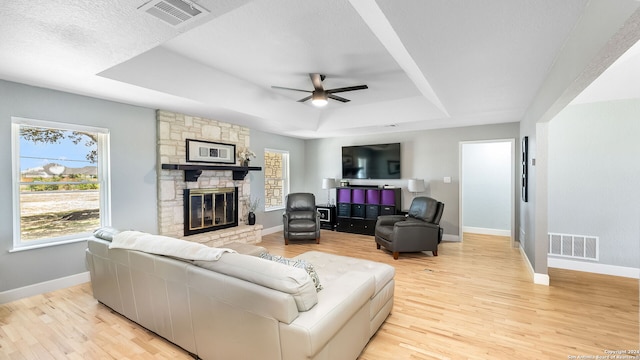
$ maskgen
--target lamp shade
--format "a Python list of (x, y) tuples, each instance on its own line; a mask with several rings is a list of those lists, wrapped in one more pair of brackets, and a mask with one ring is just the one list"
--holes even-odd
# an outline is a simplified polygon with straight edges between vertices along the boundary
[(322, 181), (322, 189), (328, 189), (335, 188), (336, 186), (336, 182), (334, 178), (324, 178)]
[(417, 193), (426, 191), (425, 190), (425, 186), (424, 181), (423, 179), (409, 179), (408, 182), (408, 190), (413, 193)]

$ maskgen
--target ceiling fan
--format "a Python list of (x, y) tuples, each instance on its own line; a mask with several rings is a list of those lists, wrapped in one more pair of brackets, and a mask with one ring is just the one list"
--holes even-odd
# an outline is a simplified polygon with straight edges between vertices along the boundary
[(326, 76), (318, 73), (310, 73), (309, 75), (315, 90), (306, 90), (275, 86), (271, 88), (299, 91), (311, 93), (312, 94), (297, 101), (299, 102), (303, 102), (311, 99), (314, 106), (323, 106), (327, 104), (329, 98), (335, 100), (345, 103), (351, 100), (335, 95), (335, 93), (358, 90), (368, 89), (368, 85), (363, 85), (344, 87), (324, 90), (322, 83)]

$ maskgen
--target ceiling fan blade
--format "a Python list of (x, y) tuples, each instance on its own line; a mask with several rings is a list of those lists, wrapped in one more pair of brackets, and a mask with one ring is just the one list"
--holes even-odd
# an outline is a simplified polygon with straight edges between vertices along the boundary
[(326, 90), (327, 93), (333, 93), (350, 91), (366, 89), (368, 89), (368, 86), (366, 85), (360, 85), (358, 86), (353, 86), (338, 88)]
[(316, 73), (310, 73), (309, 75), (313, 84), (315, 90), (319, 91), (323, 91), (324, 90), (322, 86), (322, 81), (324, 78), (325, 77), (320, 74)]
[(306, 92), (311, 93), (312, 91), (307, 90), (297, 89), (285, 87), (275, 86), (271, 86), (271, 88), (278, 89), (291, 90), (295, 91)]
[(327, 94), (327, 97), (331, 99), (332, 99), (345, 103), (350, 101), (351, 100), (335, 95), (331, 94)]
[(308, 96), (297, 101), (298, 102), (304, 102), (311, 99), (312, 97), (312, 95)]

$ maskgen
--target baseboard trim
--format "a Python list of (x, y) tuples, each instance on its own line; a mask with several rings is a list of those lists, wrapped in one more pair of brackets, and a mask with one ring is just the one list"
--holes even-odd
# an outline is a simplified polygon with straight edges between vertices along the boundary
[(547, 274), (535, 273), (535, 272), (532, 265), (529, 260), (522, 246), (520, 246), (519, 249), (522, 256), (527, 266), (529, 273), (532, 278), (534, 284), (549, 286), (550, 282), (549, 275)]
[(511, 237), (511, 230), (495, 229), (487, 228), (471, 227), (465, 226), (462, 230), (463, 234), (465, 232), (478, 234), (487, 235), (504, 236)]
[(281, 231), (283, 231), (283, 225), (278, 225), (280, 226), (277, 226), (269, 228), (263, 228), (262, 233), (262, 235), (267, 235), (275, 233)]
[(593, 273), (607, 275), (624, 277), (636, 279), (640, 279), (640, 269), (636, 268), (626, 267), (604, 264), (580, 261), (552, 257), (548, 257), (548, 267), (549, 267)]
[(536, 284), (540, 285), (549, 286), (550, 284), (550, 279), (548, 274), (546, 274), (534, 273), (533, 281), (535, 285)]
[(458, 235), (447, 234), (443, 234), (443, 236), (442, 240), (445, 241), (455, 242), (459, 242), (461, 241), (461, 237)]
[(6, 291), (0, 293), (0, 305), (21, 299), (53, 291), (73, 286), (85, 283), (90, 281), (90, 276), (89, 271), (65, 277), (23, 287)]

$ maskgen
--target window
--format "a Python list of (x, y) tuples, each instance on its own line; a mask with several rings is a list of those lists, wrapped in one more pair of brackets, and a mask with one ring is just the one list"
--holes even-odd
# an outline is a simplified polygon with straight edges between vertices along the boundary
[(265, 149), (264, 163), (265, 185), (265, 211), (283, 209), (285, 205), (285, 199), (289, 192), (289, 152), (280, 150)]
[(76, 241), (86, 236), (97, 227), (110, 225), (109, 176), (109, 134), (107, 129), (12, 117), (13, 174), (14, 249), (25, 249), (60, 243)]

